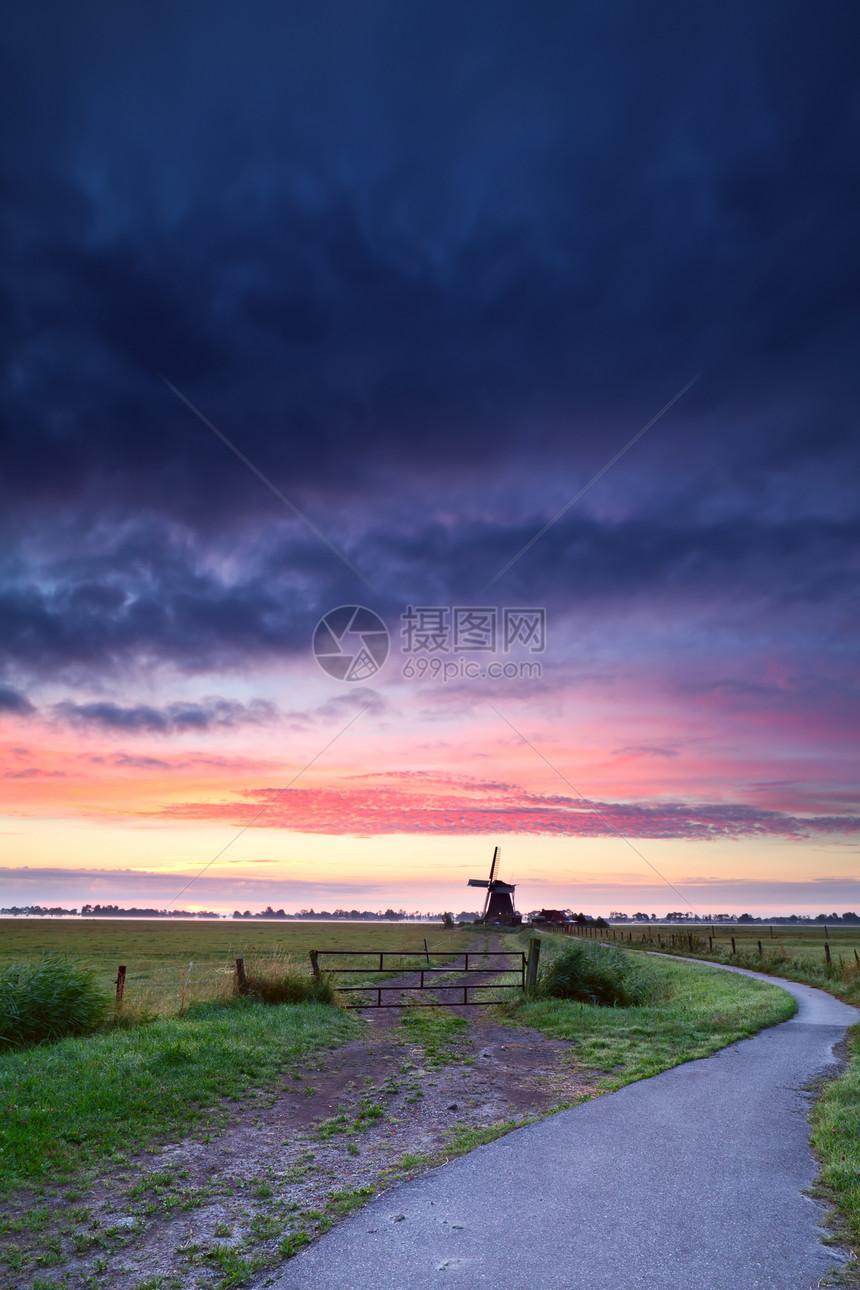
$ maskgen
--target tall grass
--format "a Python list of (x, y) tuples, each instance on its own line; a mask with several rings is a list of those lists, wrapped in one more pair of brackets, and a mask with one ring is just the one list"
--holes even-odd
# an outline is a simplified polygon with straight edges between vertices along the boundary
[(265, 958), (256, 958), (246, 965), (244, 982), (238, 989), (239, 993), (269, 1005), (311, 1003), (333, 1005), (336, 1001), (333, 977), (324, 971), (316, 978), (311, 975), (305, 963), (296, 963), (290, 955), (273, 954)]
[(641, 1006), (653, 1001), (660, 994), (661, 984), (654, 972), (641, 962), (636, 962), (632, 956), (615, 947), (583, 942), (575, 942), (568, 945), (552, 959), (541, 975), (539, 983), (539, 994), (545, 997), (573, 1000), (595, 1005), (618, 1007)]
[(70, 1034), (80, 1034), (94, 1029), (107, 1017), (110, 1004), (109, 997), (86, 966), (57, 954), (45, 954), (38, 962), (11, 962), (0, 973), (0, 1046), (11, 1046), (38, 1043)]

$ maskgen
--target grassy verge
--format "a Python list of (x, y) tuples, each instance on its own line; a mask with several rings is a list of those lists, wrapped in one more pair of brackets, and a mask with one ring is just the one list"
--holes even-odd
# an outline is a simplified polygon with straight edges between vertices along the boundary
[(628, 948), (638, 951), (642, 950), (724, 964), (770, 975), (778, 976), (825, 990), (850, 1003), (860, 1007), (860, 964), (854, 956), (853, 948), (833, 945), (830, 964), (826, 961), (820, 946), (813, 948), (803, 943), (796, 944), (761, 941), (762, 951), (758, 952), (758, 943), (736, 937), (736, 953), (729, 942), (715, 940), (711, 946), (702, 934), (678, 935), (674, 946), (665, 931), (656, 944), (649, 941), (634, 943)]
[[(787, 1019), (797, 1010), (794, 999), (781, 989), (743, 977), (726, 974), (708, 966), (656, 958), (649, 962), (660, 983), (662, 997), (652, 1005), (612, 1008), (560, 999), (527, 999), (508, 1015), (513, 1024), (533, 1027), (548, 1035), (575, 1042), (577, 1064), (602, 1075), (599, 1086), (609, 1091), (684, 1062), (706, 1056), (765, 1027)], [(542, 953), (550, 959), (565, 946), (544, 938)]]
[[(839, 1236), (848, 1238), (847, 1243), (856, 1250), (860, 1244), (860, 1026), (854, 1026), (849, 1034), (850, 1067), (842, 1077), (826, 1086), (813, 1114), (813, 1145), (821, 1161), (821, 1173), (818, 1181), (821, 1192), (838, 1206), (840, 1218), (836, 1225)], [(856, 1278), (854, 1284), (860, 1284), (856, 1262), (850, 1274)]]
[(146, 1025), (81, 1038), (67, 1038), (54, 1044), (0, 1054), (0, 1193), (44, 1180), (59, 1183), (101, 1160), (119, 1162), (157, 1140), (217, 1128), (226, 1118), (224, 1099), (237, 1099), (254, 1089), (273, 1085), (283, 1072), (313, 1052), (339, 1045), (360, 1033), (360, 1024), (337, 1009), (311, 1004), (279, 1009), (244, 1000), (235, 1007), (202, 1006), (181, 1017), (160, 1018)]

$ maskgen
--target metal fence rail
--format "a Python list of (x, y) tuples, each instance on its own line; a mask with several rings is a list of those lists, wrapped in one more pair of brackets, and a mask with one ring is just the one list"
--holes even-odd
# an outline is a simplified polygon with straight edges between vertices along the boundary
[[(337, 985), (340, 994), (375, 994), (375, 1001), (367, 1000), (343, 1005), (351, 1009), (395, 1007), (440, 1007), (489, 1006), (498, 1000), (469, 997), (469, 993), (478, 990), (513, 990), (525, 992), (528, 957), (520, 951), (470, 951), (453, 954), (449, 951), (399, 951), (313, 950), (309, 952), (313, 974), (318, 979), (322, 970), (334, 974), (351, 976), (389, 974), (398, 970), (405, 976), (418, 978), (416, 983)], [(461, 980), (445, 983), (432, 981), (435, 976), (485, 974), (489, 971), (518, 975), (519, 980), (511, 983), (485, 982), (469, 983)], [(374, 967), (349, 966), (339, 967), (320, 967), (320, 957), (351, 957), (376, 959)], [(462, 998), (430, 999), (404, 1003), (403, 995), (425, 991), (437, 993), (462, 992)], [(428, 961), (422, 966), (403, 966), (402, 959), (420, 956)], [(506, 965), (497, 967), (490, 965), (474, 966), (475, 960), (504, 959)], [(399, 997), (389, 1002), (382, 999), (385, 992), (396, 993)], [(432, 958), (444, 960), (445, 966), (434, 967), (429, 963)], [(401, 960), (397, 967), (385, 965), (385, 958)]]

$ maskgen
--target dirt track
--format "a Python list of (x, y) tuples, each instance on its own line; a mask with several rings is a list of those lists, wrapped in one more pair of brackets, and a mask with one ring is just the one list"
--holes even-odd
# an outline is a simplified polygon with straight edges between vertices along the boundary
[[(292, 1232), (319, 1233), (355, 1203), (362, 1188), (377, 1192), (460, 1149), (501, 1125), (594, 1096), (596, 1092), (573, 1067), (574, 1045), (501, 1024), (486, 1008), (433, 1009), (434, 1015), (461, 1019), (454, 1037), (429, 1056), (396, 1007), (365, 1011), (365, 1036), (300, 1067), (273, 1092), (261, 1092), (233, 1112), (229, 1123), (207, 1143), (195, 1139), (169, 1144), (135, 1159), (132, 1166), (100, 1174), (77, 1206), (55, 1197), (53, 1231), (66, 1229), (55, 1246), (50, 1278), (80, 1285), (101, 1266), (112, 1290), (134, 1290), (163, 1278), (164, 1290), (217, 1285), (229, 1268), (260, 1268), (253, 1284), (265, 1285), (264, 1269), (280, 1264), (279, 1244)], [(34, 1282), (32, 1262), (17, 1273), (7, 1271), (4, 1289), (23, 1290)], [(16, 1240), (29, 1259), (39, 1256), (40, 1235), (22, 1233)], [(9, 1214), (23, 1214), (45, 1200), (24, 1197)], [(469, 974), (469, 984), (493, 983), (495, 972)], [(413, 974), (403, 974), (404, 989)]]

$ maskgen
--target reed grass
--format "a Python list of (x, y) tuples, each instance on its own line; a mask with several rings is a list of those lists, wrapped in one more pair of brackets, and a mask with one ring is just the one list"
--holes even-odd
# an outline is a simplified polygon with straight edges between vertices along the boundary
[(80, 1034), (97, 1028), (107, 1017), (110, 1003), (108, 994), (97, 982), (91, 969), (72, 959), (56, 954), (45, 954), (36, 962), (15, 962), (8, 964), (0, 973), (0, 1047), (39, 1043), (69, 1034)]

